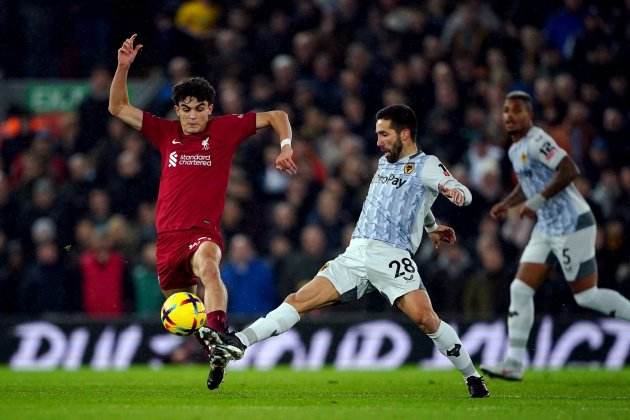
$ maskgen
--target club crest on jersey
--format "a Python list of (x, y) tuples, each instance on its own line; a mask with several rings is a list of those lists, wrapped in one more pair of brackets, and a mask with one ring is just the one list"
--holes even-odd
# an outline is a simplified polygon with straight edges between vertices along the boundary
[(527, 162), (527, 157), (526, 153), (522, 153), (520, 157), (521, 162), (524, 164)]
[(209, 150), (209, 137), (206, 137), (201, 143), (202, 147), (202, 150)]
[(408, 175), (413, 173), (415, 170), (415, 163), (408, 163), (404, 165), (403, 172)]

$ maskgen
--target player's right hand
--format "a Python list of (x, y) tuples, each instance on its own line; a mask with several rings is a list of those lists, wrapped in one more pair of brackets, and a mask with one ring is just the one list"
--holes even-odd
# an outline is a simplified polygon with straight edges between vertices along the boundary
[(506, 206), (501, 202), (498, 203), (491, 207), (490, 213), (491, 217), (495, 220), (502, 220), (506, 216), (508, 209), (508, 207)]
[(452, 244), (456, 242), (456, 237), (454, 229), (448, 226), (444, 225), (439, 225), (437, 229), (430, 233), (428, 235), (431, 240), (433, 244), (435, 249), (438, 249), (441, 243), (443, 242), (448, 244)]
[(133, 34), (131, 37), (126, 39), (123, 43), (121, 47), (118, 51), (118, 65), (128, 66), (132, 64), (143, 45), (139, 44), (134, 47), (134, 42), (138, 34)]
[(295, 175), (297, 172), (297, 166), (293, 160), (293, 148), (289, 145), (287, 145), (282, 148), (280, 153), (275, 161), (275, 168), (278, 170), (290, 175)]
[(465, 199), (464, 193), (460, 189), (454, 188), (449, 188), (444, 186), (440, 184), (438, 187), (438, 191), (448, 199), (454, 204), (460, 207), (464, 205)]

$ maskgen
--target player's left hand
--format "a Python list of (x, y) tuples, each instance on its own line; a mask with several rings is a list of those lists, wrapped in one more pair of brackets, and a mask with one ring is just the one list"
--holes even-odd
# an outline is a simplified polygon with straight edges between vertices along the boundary
[(443, 242), (448, 244), (452, 244), (456, 242), (456, 237), (454, 229), (448, 226), (444, 225), (439, 225), (437, 229), (432, 232), (428, 234), (436, 250), (438, 249), (442, 241)]
[(292, 147), (289, 145), (287, 145), (282, 148), (280, 153), (275, 161), (275, 168), (280, 171), (284, 172), (290, 175), (293, 175), (297, 173), (297, 166), (292, 159), (293, 151)]
[(532, 209), (527, 206), (526, 203), (522, 203), (519, 207), (518, 210), (518, 214), (520, 218), (524, 218), (525, 217), (533, 219), (537, 218), (536, 217), (536, 212)]
[(440, 184), (438, 187), (439, 192), (443, 195), (453, 203), (458, 206), (463, 206), (465, 201), (465, 197), (463, 192), (459, 189), (455, 188), (451, 189), (446, 187)]

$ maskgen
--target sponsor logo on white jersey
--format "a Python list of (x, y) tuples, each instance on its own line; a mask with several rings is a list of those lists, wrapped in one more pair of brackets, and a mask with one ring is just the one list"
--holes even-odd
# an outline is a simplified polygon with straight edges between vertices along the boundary
[(372, 183), (390, 184), (397, 189), (401, 188), (405, 184), (407, 183), (407, 180), (403, 180), (402, 177), (398, 177), (394, 174), (390, 174), (389, 176), (384, 175), (376, 174), (372, 181)]

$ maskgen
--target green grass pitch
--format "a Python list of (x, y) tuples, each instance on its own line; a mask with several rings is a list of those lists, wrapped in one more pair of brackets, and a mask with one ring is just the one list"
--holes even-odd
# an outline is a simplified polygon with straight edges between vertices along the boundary
[(119, 372), (95, 372), (90, 370), (41, 372), (14, 372), (0, 367), (0, 419), (188, 419), (239, 419), (243, 420), (266, 419), (442, 419), (599, 419), (630, 419), (630, 371), (565, 370), (550, 372), (528, 372), (524, 382), (517, 383), (487, 380), (492, 396), (488, 399), (470, 400), (460, 375), (454, 371), (425, 371), (411, 367), (385, 372), (342, 372), (329, 369), (315, 372), (295, 371), (285, 368), (268, 371), (229, 372), (220, 390), (211, 392), (205, 388), (206, 370), (205, 366), (185, 366), (153, 370), (141, 367)]

